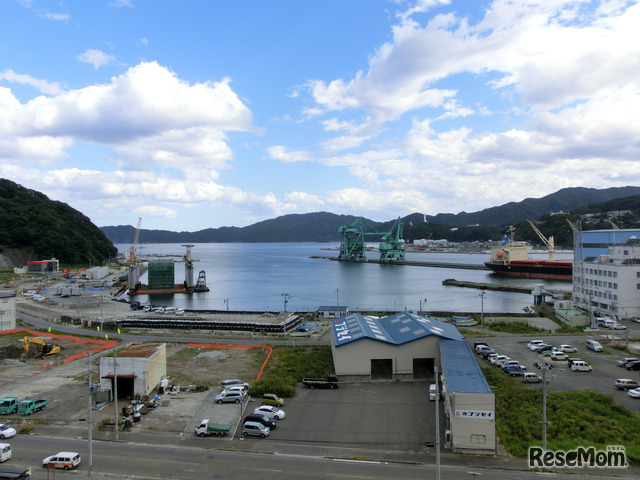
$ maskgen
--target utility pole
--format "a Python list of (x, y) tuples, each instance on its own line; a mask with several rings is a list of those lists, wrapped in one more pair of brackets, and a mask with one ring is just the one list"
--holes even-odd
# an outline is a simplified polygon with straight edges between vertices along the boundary
[(283, 293), (282, 295), (284, 298), (284, 311), (286, 314), (287, 310), (287, 306), (288, 300), (290, 297), (290, 295), (286, 293)]
[(438, 368), (436, 365), (434, 368), (436, 390), (435, 407), (435, 418), (436, 426), (435, 424), (436, 444), (436, 480), (440, 480), (440, 440), (439, 417), (439, 401), (440, 391), (438, 379)]
[(88, 476), (91, 477), (92, 475), (92, 406), (92, 395), (93, 391), (92, 384), (92, 354), (90, 349), (89, 354), (88, 379), (89, 388), (88, 397)]
[(114, 348), (114, 370), (113, 368), (114, 376), (114, 394), (115, 416), (114, 418), (115, 422), (115, 432), (116, 440), (118, 440), (119, 434), (118, 418), (119, 414), (118, 409), (118, 400), (117, 377), (116, 371), (117, 365), (117, 356), (116, 352), (117, 348), (117, 344)]
[(542, 412), (542, 443), (543, 453), (546, 452), (547, 438), (547, 425), (551, 423), (547, 421), (546, 410), (546, 398), (547, 400), (546, 386), (547, 382), (546, 375), (549, 367), (545, 364), (541, 365), (542, 375), (542, 395), (543, 399)]
[(481, 290), (481, 295), (480, 293), (481, 301), (481, 331), (485, 330), (484, 329), (484, 298), (486, 293), (483, 286), (483, 288)]

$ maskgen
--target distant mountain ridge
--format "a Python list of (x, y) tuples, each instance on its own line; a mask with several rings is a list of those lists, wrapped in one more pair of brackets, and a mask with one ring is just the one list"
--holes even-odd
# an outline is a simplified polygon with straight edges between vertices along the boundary
[[(244, 227), (230, 227), (210, 228), (194, 232), (175, 232), (164, 230), (140, 230), (139, 243), (225, 243), (244, 242), (248, 243), (263, 242), (331, 242), (340, 241), (339, 227), (351, 224), (359, 217), (355, 215), (338, 215), (326, 212), (316, 212), (304, 214), (289, 214)], [(554, 212), (565, 212), (590, 205), (628, 197), (640, 195), (640, 187), (629, 186), (604, 189), (596, 189), (579, 187), (562, 189), (557, 192), (538, 199), (528, 198), (520, 202), (513, 202), (471, 213), (463, 212), (456, 214), (439, 214), (431, 216), (416, 213), (403, 217), (406, 227), (423, 223), (426, 217), (427, 223), (450, 227), (462, 227), (470, 225), (478, 225), (486, 227), (500, 227), (528, 220), (535, 221)], [(124, 244), (131, 243), (135, 235), (135, 227), (127, 225), (99, 227), (109, 240), (115, 244)], [(366, 222), (378, 231), (390, 230), (395, 218), (384, 223), (365, 219)]]

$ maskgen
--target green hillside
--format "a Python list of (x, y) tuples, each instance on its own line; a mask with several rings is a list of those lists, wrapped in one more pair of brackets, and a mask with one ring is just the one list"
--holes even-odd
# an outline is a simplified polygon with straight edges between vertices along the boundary
[(6, 179), (0, 179), (0, 253), (19, 259), (23, 263), (29, 260), (57, 258), (63, 265), (99, 265), (107, 258), (116, 256), (117, 250), (100, 229), (85, 216), (64, 203), (51, 200), (42, 193), (28, 189)]

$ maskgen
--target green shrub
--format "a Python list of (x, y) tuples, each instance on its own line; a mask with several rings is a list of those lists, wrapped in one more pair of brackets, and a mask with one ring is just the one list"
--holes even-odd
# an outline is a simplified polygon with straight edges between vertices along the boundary
[(494, 331), (498, 331), (502, 332), (519, 334), (538, 333), (543, 333), (547, 330), (533, 326), (531, 326), (527, 321), (496, 321), (485, 324), (489, 330)]
[[(605, 449), (607, 445), (624, 445), (629, 464), (640, 465), (640, 415), (615, 403), (611, 397), (591, 391), (571, 391), (569, 392), (547, 392), (547, 420), (551, 422), (547, 427), (547, 450), (572, 450), (580, 446), (594, 446), (600, 449)], [(486, 368), (484, 373), (496, 396), (496, 427), (500, 440), (510, 453), (518, 457), (526, 457), (529, 446), (542, 446), (542, 391), (529, 389), (514, 379), (494, 369)]]

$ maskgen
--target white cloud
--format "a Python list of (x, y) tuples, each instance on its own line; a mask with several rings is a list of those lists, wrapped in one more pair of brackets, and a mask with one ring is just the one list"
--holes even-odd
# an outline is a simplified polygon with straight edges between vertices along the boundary
[(57, 82), (48, 82), (45, 80), (38, 79), (26, 74), (19, 74), (10, 69), (0, 72), (0, 80), (26, 85), (28, 85), (38, 90), (43, 93), (51, 95), (56, 95), (60, 93), (62, 89)]
[(313, 160), (309, 151), (289, 151), (286, 147), (279, 145), (273, 146), (266, 148), (267, 152), (272, 159), (278, 160), (284, 163), (304, 162)]
[(134, 209), (134, 211), (144, 216), (160, 217), (167, 218), (175, 218), (178, 216), (178, 212), (175, 210), (155, 205), (145, 205)]
[(115, 61), (115, 57), (111, 55), (105, 53), (99, 50), (93, 49), (88, 49), (81, 54), (77, 55), (76, 58), (78, 61), (91, 64), (96, 70), (101, 67)]

